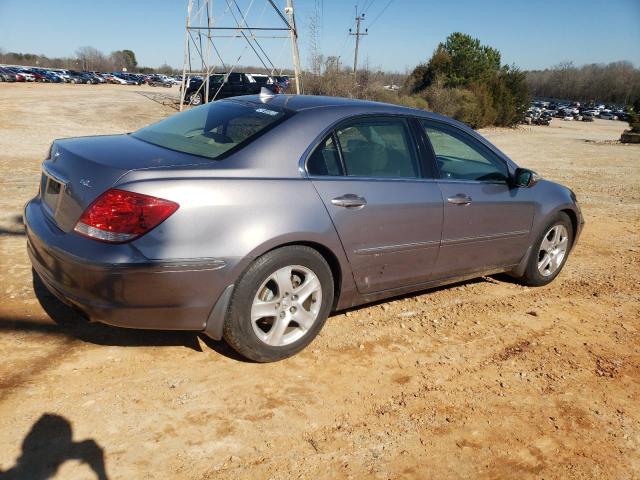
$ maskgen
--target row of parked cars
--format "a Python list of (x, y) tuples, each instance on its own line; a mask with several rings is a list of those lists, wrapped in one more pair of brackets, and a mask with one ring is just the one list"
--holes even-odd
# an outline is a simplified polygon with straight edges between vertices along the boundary
[(578, 102), (568, 103), (557, 103), (541, 101), (536, 101), (532, 103), (525, 116), (524, 123), (540, 125), (549, 125), (553, 118), (558, 118), (564, 121), (579, 121), (592, 122), (596, 118), (607, 120), (616, 120), (627, 121), (627, 115), (622, 108), (602, 104), (598, 105), (582, 105)]
[(160, 86), (169, 87), (181, 83), (181, 76), (174, 77), (158, 74), (140, 74), (121, 72), (102, 73), (94, 71), (78, 71), (66, 69), (49, 69), (34, 67), (28, 67), (4, 65), (0, 65), (0, 82), (32, 82), (55, 83), (94, 84), (110, 83), (112, 84), (135, 85), (147, 84), (153, 86)]

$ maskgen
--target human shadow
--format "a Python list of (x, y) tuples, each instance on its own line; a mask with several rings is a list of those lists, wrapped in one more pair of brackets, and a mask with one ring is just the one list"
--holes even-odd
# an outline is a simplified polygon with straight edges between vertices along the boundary
[(5, 471), (0, 470), (0, 480), (44, 480), (53, 477), (64, 463), (69, 460), (77, 460), (88, 465), (93, 471), (99, 480), (108, 480), (106, 470), (103, 450), (94, 440), (89, 439), (78, 442), (73, 441), (72, 427), (69, 421), (61, 416), (47, 413), (42, 415), (33, 426), (22, 442), (22, 451), (14, 466)]
[(6, 228), (0, 226), (0, 237), (7, 236), (24, 236), (25, 234), (23, 219), (21, 215), (13, 215), (10, 219), (13, 228)]

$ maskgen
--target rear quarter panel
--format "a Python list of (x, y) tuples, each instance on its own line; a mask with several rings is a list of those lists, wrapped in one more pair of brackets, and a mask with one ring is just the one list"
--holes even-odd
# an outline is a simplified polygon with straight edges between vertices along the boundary
[(154, 180), (126, 182), (126, 175), (118, 186), (135, 192), (167, 198), (180, 204), (179, 210), (159, 226), (133, 243), (145, 257), (155, 260), (172, 261), (183, 259), (196, 260), (223, 259), (227, 266), (216, 274), (223, 276), (216, 283), (218, 288), (233, 284), (253, 260), (270, 250), (283, 245), (293, 243), (319, 244), (332, 252), (338, 262), (342, 280), (341, 291), (346, 295), (353, 290), (353, 277), (336, 231), (311, 182), (305, 179), (251, 178), (227, 178), (202, 176), (197, 178), (192, 170), (187, 178), (176, 177)]

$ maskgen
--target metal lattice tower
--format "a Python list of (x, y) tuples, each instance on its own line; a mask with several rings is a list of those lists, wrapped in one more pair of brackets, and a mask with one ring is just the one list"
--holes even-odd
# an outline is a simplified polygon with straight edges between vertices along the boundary
[[(298, 34), (295, 21), (293, 0), (286, 0), (286, 7), (281, 11), (273, 0), (260, 1), (250, 0), (243, 12), (237, 0), (220, 0), (224, 10), (218, 17), (214, 18), (214, 0), (188, 0), (184, 49), (183, 76), (180, 103), (181, 111), (185, 101), (185, 87), (189, 78), (196, 76), (203, 76), (205, 80), (202, 84), (205, 102), (209, 102), (209, 78), (216, 65), (221, 65), (226, 73), (231, 73), (236, 67), (242, 57), (242, 53), (234, 62), (225, 62), (216, 39), (236, 39), (245, 44), (245, 51), (250, 48), (265, 69), (273, 74), (277, 69), (259, 39), (290, 39), (296, 94), (303, 93), (300, 81), (300, 60), (298, 46)], [(268, 11), (271, 15), (267, 25), (252, 26), (248, 25), (248, 14), (259, 3), (264, 4), (261, 17)], [(231, 24), (226, 26), (221, 20), (224, 16)]]

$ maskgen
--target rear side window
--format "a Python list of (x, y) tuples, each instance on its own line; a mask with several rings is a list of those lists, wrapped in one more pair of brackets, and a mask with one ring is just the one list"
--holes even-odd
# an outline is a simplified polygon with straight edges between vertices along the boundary
[(146, 142), (177, 151), (215, 159), (234, 148), (250, 142), (253, 137), (283, 121), (289, 115), (284, 111), (262, 106), (229, 101), (210, 103), (172, 116), (164, 120), (134, 132), (132, 136)]
[(330, 136), (316, 148), (312, 155), (309, 158), (307, 162), (307, 170), (310, 175), (317, 176), (337, 176), (342, 175), (339, 153), (333, 136)]
[(412, 144), (412, 138), (405, 120), (401, 119), (389, 118), (391, 119), (370, 119), (354, 122), (344, 127), (339, 128), (336, 133), (340, 145), (347, 176), (353, 176), (392, 178), (414, 178), (419, 177), (419, 170), (418, 165)]

